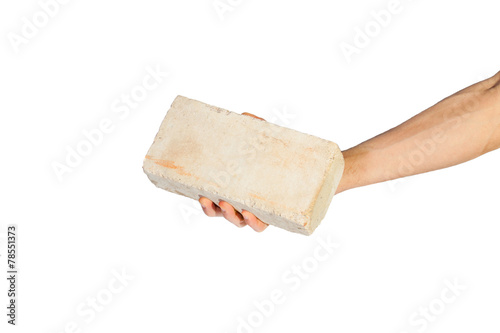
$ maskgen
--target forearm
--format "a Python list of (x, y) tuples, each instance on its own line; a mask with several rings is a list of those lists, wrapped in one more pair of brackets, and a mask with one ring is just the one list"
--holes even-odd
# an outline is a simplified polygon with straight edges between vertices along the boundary
[(386, 132), (343, 152), (346, 163), (344, 173), (336, 193), (339, 193), (348, 189), (431, 171), (455, 165), (469, 160), (500, 147), (500, 73), (494, 77), (471, 86), (449, 97), (398, 126)]

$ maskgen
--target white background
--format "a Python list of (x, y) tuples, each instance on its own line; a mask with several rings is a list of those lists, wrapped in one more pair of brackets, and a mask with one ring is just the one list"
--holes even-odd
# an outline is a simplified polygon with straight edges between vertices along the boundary
[[(8, 222), (19, 225), (19, 325), (14, 332), (237, 332), (241, 321), (251, 320), (254, 326), (239, 332), (462, 332), (499, 330), (500, 295), (498, 194), (500, 155), (498, 151), (456, 167), (398, 181), (352, 190), (335, 197), (324, 221), (311, 238), (270, 227), (260, 235), (247, 228), (240, 230), (221, 218), (207, 219), (193, 201), (155, 188), (142, 172), (142, 161), (171, 102), (179, 94), (238, 112), (250, 112), (278, 123), (276, 112), (292, 114), (285, 126), (337, 142), (343, 150), (390, 128), (455, 92), (500, 70), (500, 51), (498, 29), (498, 5), (493, 1), (401, 1), (399, 11), (348, 63), (339, 45), (354, 42), (356, 32), (374, 20), (371, 12), (386, 9), (390, 1), (291, 1), (233, 0), (232, 10), (219, 15), (210, 1), (69, 1), (34, 35), (16, 49), (10, 41), (14, 33), (21, 36), (25, 17), (30, 21), (42, 10), (37, 0), (4, 1), (0, 6), (0, 88), (1, 196), (0, 227), (4, 233)], [(54, 162), (64, 163), (68, 146), (74, 148), (85, 139), (83, 132), (97, 128), (103, 119), (110, 119), (115, 126), (81, 163), (59, 181), (52, 167)], [(147, 67), (168, 71), (169, 76), (124, 118), (113, 111), (113, 102), (142, 83)], [(0, 332), (10, 331), (6, 322), (5, 243), (1, 246)], [(341, 246), (315, 267), (314, 254), (319, 242), (332, 238)], [(284, 292), (284, 302), (262, 316), (254, 303), (269, 300), (272, 290)], [(447, 304), (440, 301), (448, 278), (468, 288)], [(134, 278), (115, 295), (105, 290), (121, 270)], [(434, 306), (439, 315), (418, 325), (409, 321), (421, 307)], [(292, 266), (305, 264), (311, 273), (297, 285), (290, 282)], [(96, 296), (107, 303), (91, 316), (86, 302)], [(88, 309), (84, 317), (77, 309)]]

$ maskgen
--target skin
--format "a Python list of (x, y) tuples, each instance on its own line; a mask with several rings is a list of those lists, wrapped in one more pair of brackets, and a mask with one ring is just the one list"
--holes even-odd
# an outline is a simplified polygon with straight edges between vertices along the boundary
[[(465, 162), (494, 150), (500, 148), (500, 71), (495, 76), (468, 87), (448, 97), (396, 127), (343, 152), (345, 163), (344, 173), (335, 194), (354, 188), (418, 174), (445, 168)], [(269, 226), (249, 212), (244, 211), (240, 214), (227, 202), (221, 201), (217, 205), (203, 196), (199, 201), (205, 214), (210, 217), (222, 216), (238, 227), (249, 226), (257, 232), (261, 232)], [(264, 120), (252, 114), (244, 113), (242, 114)]]

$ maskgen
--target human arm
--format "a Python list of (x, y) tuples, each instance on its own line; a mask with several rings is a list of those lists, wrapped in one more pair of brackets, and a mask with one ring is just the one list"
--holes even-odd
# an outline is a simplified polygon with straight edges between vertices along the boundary
[[(350, 189), (445, 168), (468, 161), (500, 147), (500, 71), (495, 76), (477, 83), (450, 96), (401, 124), (379, 135), (343, 152), (345, 163), (344, 173), (337, 188), (337, 194)], [(229, 203), (221, 201), (218, 206), (205, 197), (199, 199), (206, 216), (223, 216), (229, 221), (239, 227), (248, 225), (258, 232), (262, 231), (268, 226), (249, 212), (243, 211), (241, 215)]]
[(500, 71), (495, 76), (475, 84), (452, 95), (396, 127), (343, 152), (345, 163), (344, 173), (337, 189), (337, 193), (354, 188), (445, 168), (468, 161), (500, 147)]

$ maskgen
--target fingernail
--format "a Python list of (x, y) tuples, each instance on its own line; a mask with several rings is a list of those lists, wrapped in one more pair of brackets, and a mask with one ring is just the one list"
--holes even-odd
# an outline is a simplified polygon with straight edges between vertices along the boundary
[(205, 210), (206, 208), (206, 206), (205, 205), (201, 205), (202, 209)]
[(244, 214), (242, 214), (243, 217), (245, 221), (248, 221), (248, 217)]

